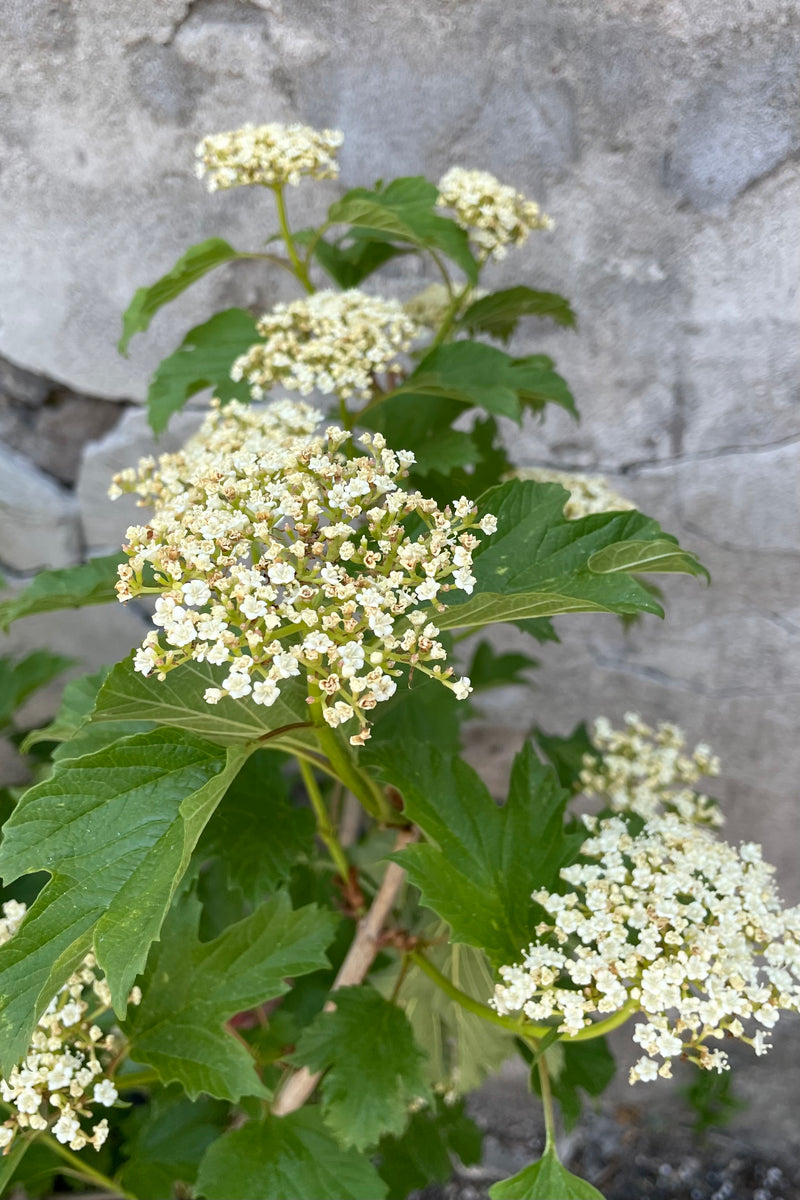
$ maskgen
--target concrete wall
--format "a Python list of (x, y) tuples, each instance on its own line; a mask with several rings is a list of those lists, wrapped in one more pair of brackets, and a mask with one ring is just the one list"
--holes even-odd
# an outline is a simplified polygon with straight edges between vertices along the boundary
[[(570, 295), (580, 316), (578, 334), (531, 326), (517, 345), (551, 351), (574, 388), (584, 418), (578, 427), (558, 413), (512, 437), (520, 461), (599, 470), (703, 557), (715, 580), (710, 590), (690, 580), (668, 580), (669, 620), (648, 619), (626, 634), (612, 617), (563, 619), (563, 647), (546, 647), (532, 707), (510, 692), (491, 703), (482, 757), (495, 768), (533, 719), (554, 730), (601, 711), (615, 718), (628, 708), (677, 720), (721, 752), (734, 835), (760, 838), (780, 868), (786, 894), (796, 892), (800, 611), (798, 607), (797, 416), (798, 13), (790, 0), (203, 0), (6, 0), (3, 117), (0, 127), (3, 288), (0, 292), (0, 428), (7, 448), (0, 463), (0, 560), (13, 581), (41, 566), (73, 562), (83, 549), (117, 545), (128, 518), (103, 499), (109, 473), (149, 448), (139, 403), (150, 371), (191, 325), (227, 303), (267, 305), (287, 295), (285, 282), (267, 271), (222, 269), (161, 315), (125, 360), (115, 353), (120, 314), (135, 287), (161, 274), (187, 245), (216, 233), (253, 248), (273, 226), (265, 194), (247, 189), (210, 197), (192, 176), (193, 146), (202, 134), (256, 121), (295, 119), (345, 129), (341, 182), (307, 185), (292, 197), (295, 219), (316, 218), (343, 188), (420, 170), (436, 177), (452, 163), (488, 168), (538, 199), (558, 224), (496, 270), (492, 284), (523, 280)], [(141, 620), (131, 611), (39, 618), (19, 627), (18, 645), (52, 641), (95, 663), (141, 637)], [(396, 285), (405, 296), (426, 282), (416, 265), (403, 263)]]

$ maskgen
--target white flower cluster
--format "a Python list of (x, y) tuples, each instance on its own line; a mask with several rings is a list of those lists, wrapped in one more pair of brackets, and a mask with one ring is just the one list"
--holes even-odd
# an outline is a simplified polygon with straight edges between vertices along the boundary
[(633, 1041), (645, 1051), (630, 1072), (630, 1083), (670, 1076), (673, 1058), (690, 1059), (703, 1069), (725, 1070), (728, 1066), (726, 1053), (705, 1043), (731, 1036), (751, 1045), (759, 1056), (768, 1050), (767, 1032), (777, 1023), (781, 1010), (800, 1011), (800, 908), (782, 909), (773, 879), (774, 869), (763, 862), (759, 845), (743, 844), (737, 850), (697, 823), (669, 810), (649, 816), (643, 823), (637, 816), (583, 817), (590, 835), (582, 846), (580, 862), (559, 872), (571, 889), (564, 894), (537, 891), (532, 896), (551, 918), (535, 927), (537, 940), (523, 953), (521, 963), (501, 968), (492, 1004), (501, 1014), (522, 1010), (532, 1021), (552, 1021), (565, 1036), (577, 1035), (593, 1024), (593, 1017), (641, 1012), (646, 1019), (634, 1025)]
[(449, 169), (439, 182), (437, 206), (453, 209), (458, 224), (465, 229), (484, 257), (500, 260), (506, 257), (508, 245), (522, 245), (533, 230), (546, 230), (554, 228), (552, 219), (541, 212), (538, 205), (510, 186), (502, 184), (495, 176), (484, 171), (454, 167)]
[(239, 129), (207, 136), (196, 147), (196, 174), (198, 178), (208, 177), (208, 188), (211, 192), (241, 185), (258, 184), (270, 186), (297, 185), (303, 175), (317, 179), (337, 178), (338, 172), (335, 156), (344, 139), (342, 132), (327, 129), (319, 131), (305, 125), (272, 123), (255, 127), (249, 123)]
[(326, 395), (335, 394), (345, 400), (353, 396), (366, 400), (372, 397), (375, 374), (399, 369), (398, 355), (408, 350), (419, 330), (398, 301), (370, 296), (356, 288), (342, 292), (324, 290), (288, 304), (280, 304), (258, 321), (258, 331), (266, 339), (235, 360), (230, 375), (235, 380), (247, 379), (253, 399), (262, 399), (266, 391), (277, 383), (307, 396), (315, 389)]
[[(217, 451), (209, 455), (201, 432), (183, 453), (116, 477), (114, 491), (136, 491), (156, 508), (150, 524), (128, 529), (128, 563), (119, 566), (119, 599), (157, 590), (155, 625), (135, 657), (136, 670), (162, 678), (174, 667), (191, 660), (225, 667), (226, 675), (205, 693), (207, 703), (250, 697), (256, 704), (272, 706), (286, 680), (305, 674), (311, 696), (321, 695), (324, 718), (332, 728), (356, 719), (359, 729), (349, 740), (359, 746), (370, 736), (367, 712), (394, 694), (403, 663), (441, 681), (463, 700), (471, 690), (468, 678), (455, 678), (432, 618), (448, 590), (473, 591), (472, 554), (479, 542), (472, 529), (491, 534), (497, 527), (494, 516), (475, 521), (475, 507), (464, 496), (442, 512), (433, 501), (402, 489), (398, 483), (414, 460), (412, 453), (387, 449), (383, 436), (364, 434), (359, 440), (367, 453), (348, 459), (340, 451), (351, 435), (333, 426), (320, 439), (296, 432), (311, 411), (299, 404), (292, 431), (279, 432), (284, 405), (266, 407), (261, 419), (273, 432), (264, 439), (254, 415), (233, 404), (209, 416), (206, 435)], [(219, 453), (231, 425), (235, 452)], [(145, 563), (154, 568), (156, 587), (143, 583)], [(403, 525), (413, 519), (413, 536)], [(253, 430), (252, 444), (243, 427)]]
[(634, 503), (613, 490), (605, 477), (597, 475), (586, 475), (560, 471), (555, 469), (535, 467), (527, 468), (521, 467), (514, 470), (513, 477), (524, 481), (529, 480), (545, 483), (558, 483), (570, 493), (563, 511), (566, 518), (572, 520), (581, 518), (592, 514), (613, 511), (627, 511), (635, 508)]
[(681, 729), (672, 723), (660, 722), (655, 729), (644, 723), (637, 713), (625, 713), (625, 730), (615, 730), (606, 718), (598, 718), (593, 725), (592, 740), (600, 756), (585, 755), (580, 775), (581, 791), (588, 796), (600, 796), (615, 813), (632, 812), (647, 820), (662, 813), (674, 812), (684, 821), (718, 827), (724, 824), (724, 817), (713, 800), (690, 787), (704, 776), (714, 777), (720, 773), (720, 760), (705, 743), (698, 744), (690, 754), (685, 752), (686, 739)]
[[(113, 1106), (119, 1093), (99, 1056), (111, 1054), (119, 1048), (113, 1035), (107, 1035), (94, 1021), (110, 1008), (110, 991), (105, 980), (97, 977), (95, 957), (90, 954), (51, 1002), (34, 1031), (29, 1049), (21, 1064), (13, 1068), (8, 1078), (0, 1078), (0, 1097), (14, 1110), (0, 1127), (0, 1146), (7, 1155), (19, 1130), (43, 1131), (49, 1129), (58, 1141), (75, 1151), (90, 1145), (99, 1150), (108, 1137), (108, 1121), (104, 1118), (93, 1124), (89, 1133), (80, 1121), (96, 1121), (97, 1113), (93, 1109)], [(3, 904), (3, 917), (0, 921), (0, 944), (9, 940), (19, 927), (26, 913), (26, 906), (12, 900)], [(134, 987), (129, 1000), (134, 1004), (141, 1002), (141, 991)]]

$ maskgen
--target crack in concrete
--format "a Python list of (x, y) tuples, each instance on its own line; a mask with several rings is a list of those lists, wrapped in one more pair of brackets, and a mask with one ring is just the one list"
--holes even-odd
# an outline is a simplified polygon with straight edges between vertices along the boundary
[(540, 458), (520, 465), (524, 466), (553, 468), (576, 474), (589, 473), (599, 473), (609, 476), (636, 477), (637, 474), (672, 466), (710, 461), (718, 458), (754, 455), (793, 445), (800, 445), (800, 434), (792, 434), (772, 442), (755, 444), (751, 446), (725, 446), (702, 451), (681, 453), (660, 458), (637, 460), (616, 465), (605, 465), (601, 463), (595, 463), (588, 467), (583, 463), (565, 462), (562, 458), (554, 465), (552, 458)]

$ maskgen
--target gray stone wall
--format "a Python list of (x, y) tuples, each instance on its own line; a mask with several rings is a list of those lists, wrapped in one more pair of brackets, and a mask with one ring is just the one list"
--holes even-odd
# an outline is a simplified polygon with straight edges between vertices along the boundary
[[(550, 351), (572, 384), (583, 416), (580, 426), (558, 413), (508, 433), (519, 461), (598, 470), (701, 555), (713, 574), (713, 587), (669, 578), (667, 623), (647, 619), (626, 633), (610, 616), (559, 621), (563, 646), (544, 648), (533, 703), (502, 693), (489, 706), (475, 754), (495, 772), (533, 721), (555, 730), (601, 711), (617, 719), (628, 708), (679, 721), (722, 753), (733, 836), (758, 837), (779, 866), (785, 893), (797, 893), (797, 780), (800, 756), (795, 710), (800, 676), (797, 479), (798, 73), (799, 18), (791, 0), (308, 0), (6, 0), (3, 116), (0, 131), (3, 289), (0, 293), (0, 560), (13, 585), (35, 570), (118, 544), (129, 516), (104, 500), (108, 475), (150, 448), (140, 404), (151, 369), (192, 324), (230, 303), (266, 306), (287, 295), (285, 280), (261, 270), (223, 268), (162, 314), (125, 360), (115, 353), (120, 314), (136, 286), (159, 276), (188, 244), (216, 233), (253, 248), (273, 226), (265, 195), (248, 189), (210, 197), (192, 177), (193, 146), (202, 134), (260, 120), (298, 120), (345, 129), (341, 181), (306, 186), (290, 198), (297, 223), (318, 217), (343, 188), (420, 170), (436, 178), (451, 163), (488, 168), (536, 198), (557, 221), (555, 233), (534, 237), (490, 282), (525, 281), (569, 294), (580, 317), (578, 334), (530, 326), (517, 345)], [(136, 612), (117, 610), (38, 618), (19, 626), (11, 645), (54, 644), (93, 664), (124, 652), (142, 633)], [(403, 262), (392, 283), (406, 296), (426, 282), (417, 264)], [(172, 445), (193, 420), (186, 416), (163, 442)]]

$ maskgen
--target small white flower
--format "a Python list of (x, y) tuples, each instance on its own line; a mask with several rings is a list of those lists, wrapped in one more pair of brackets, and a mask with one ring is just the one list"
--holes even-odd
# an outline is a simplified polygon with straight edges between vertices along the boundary
[(181, 589), (185, 605), (198, 608), (206, 604), (209, 600), (211, 595), (209, 587), (203, 580), (196, 579), (184, 584)]
[(83, 1015), (84, 1007), (75, 1002), (67, 1002), (59, 1012), (59, 1018), (63, 1026), (68, 1027), (77, 1023)]
[(104, 1079), (99, 1083), (94, 1085), (93, 1094), (93, 1098), (94, 1102), (102, 1105), (108, 1107), (112, 1106), (118, 1097), (118, 1093), (112, 1081), (108, 1079)]
[(253, 686), (252, 696), (255, 703), (269, 707), (279, 698), (280, 694), (279, 689), (276, 683), (273, 679), (259, 680)]

